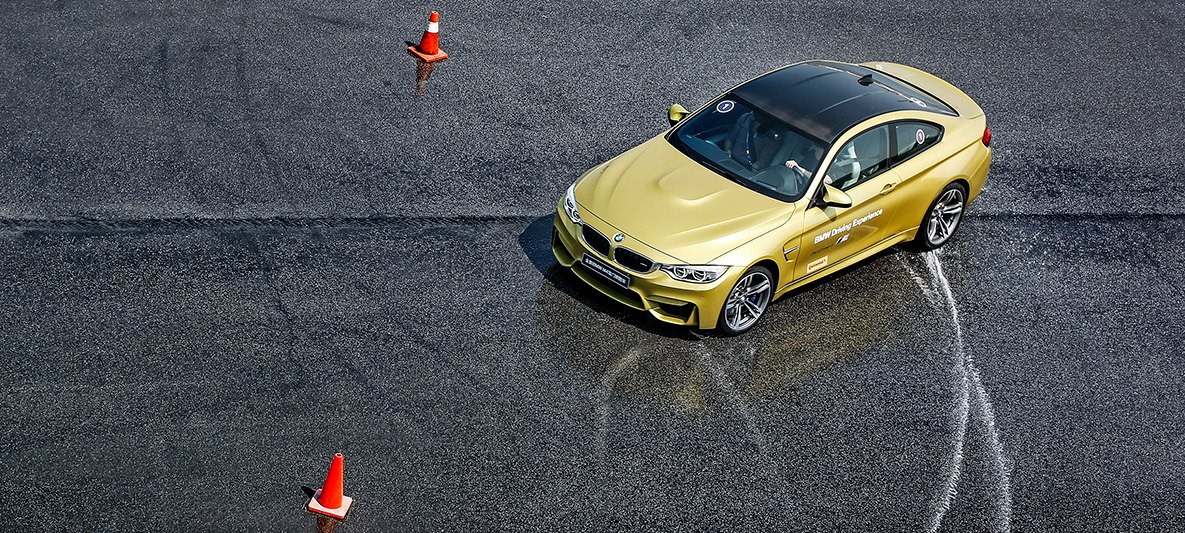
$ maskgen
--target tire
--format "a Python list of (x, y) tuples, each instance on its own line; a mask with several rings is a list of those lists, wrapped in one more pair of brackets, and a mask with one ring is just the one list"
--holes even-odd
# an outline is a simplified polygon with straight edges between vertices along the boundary
[(961, 183), (954, 182), (948, 185), (941, 190), (930, 205), (926, 212), (913, 243), (916, 249), (920, 251), (925, 251), (937, 249), (948, 242), (958, 228), (966, 208), (967, 190)]
[(760, 320), (772, 300), (773, 292), (773, 274), (764, 266), (754, 266), (745, 271), (731, 290), (721, 310), (717, 325), (717, 332), (727, 336), (737, 335), (749, 330)]

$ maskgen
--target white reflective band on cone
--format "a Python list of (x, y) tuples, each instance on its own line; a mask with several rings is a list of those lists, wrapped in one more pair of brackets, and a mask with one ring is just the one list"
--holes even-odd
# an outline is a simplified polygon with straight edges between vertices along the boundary
[(430, 33), (438, 33), (439, 29), (439, 23), (437, 22), (429, 22), (427, 31)]

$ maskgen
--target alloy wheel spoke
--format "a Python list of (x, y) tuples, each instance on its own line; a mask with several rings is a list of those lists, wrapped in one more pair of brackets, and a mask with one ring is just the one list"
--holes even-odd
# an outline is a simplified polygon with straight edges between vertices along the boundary
[(763, 280), (760, 285), (747, 291), (745, 296), (750, 296), (756, 294), (762, 293), (769, 289), (770, 285), (769, 280)]
[(743, 323), (743, 305), (738, 304), (733, 306), (735, 311), (735, 315), (732, 322), (733, 327), (739, 328)]
[(755, 323), (762, 314), (769, 300), (768, 295), (772, 286), (770, 280), (759, 272), (753, 272), (739, 280), (727, 298), (724, 316), (726, 323), (731, 327), (738, 330), (746, 328)]
[(744, 305), (749, 312), (752, 317), (755, 318), (760, 315), (760, 311), (755, 304), (752, 303), (745, 300)]

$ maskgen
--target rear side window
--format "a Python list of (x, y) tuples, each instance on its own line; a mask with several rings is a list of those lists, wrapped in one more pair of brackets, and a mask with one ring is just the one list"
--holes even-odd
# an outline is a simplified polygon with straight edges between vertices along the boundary
[(938, 141), (941, 133), (940, 129), (932, 124), (917, 122), (906, 122), (893, 125), (895, 132), (895, 145), (894, 150), (896, 162), (903, 161), (923, 151)]

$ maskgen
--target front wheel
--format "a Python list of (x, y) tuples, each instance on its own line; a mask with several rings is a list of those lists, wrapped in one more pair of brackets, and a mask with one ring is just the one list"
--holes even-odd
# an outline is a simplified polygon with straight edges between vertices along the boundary
[(769, 270), (761, 266), (754, 266), (747, 270), (740, 278), (730, 292), (723, 306), (717, 328), (722, 333), (728, 335), (735, 335), (745, 332), (754, 326), (764, 313), (771, 300), (773, 292), (772, 281), (773, 277)]
[(935, 249), (945, 244), (954, 233), (961, 221), (966, 205), (967, 191), (960, 183), (951, 183), (942, 189), (933, 202), (925, 215), (914, 242), (917, 248), (923, 251)]

